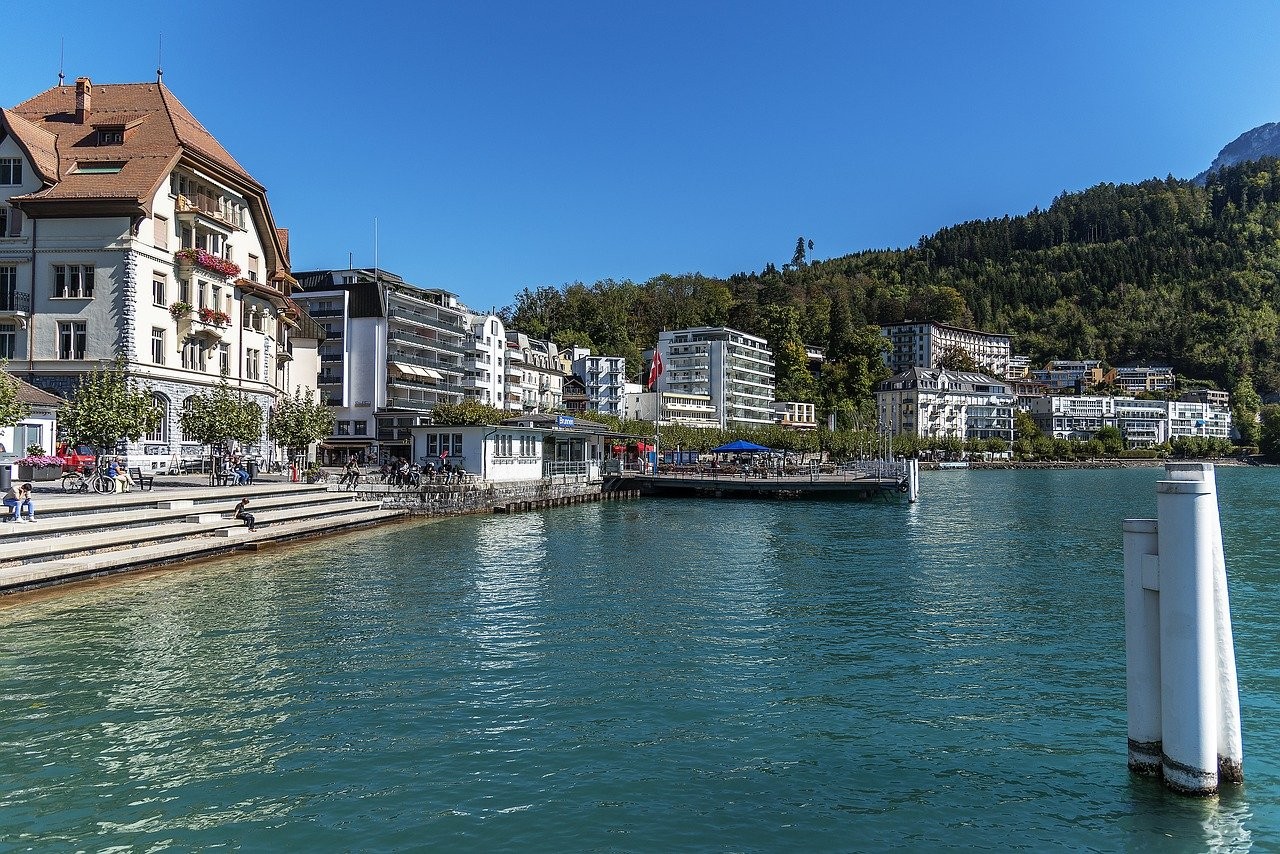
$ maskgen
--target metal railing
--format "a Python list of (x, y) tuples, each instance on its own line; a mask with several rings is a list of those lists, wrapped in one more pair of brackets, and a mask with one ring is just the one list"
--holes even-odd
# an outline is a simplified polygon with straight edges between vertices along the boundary
[(0, 311), (30, 314), (31, 294), (26, 292), (10, 289), (0, 290)]

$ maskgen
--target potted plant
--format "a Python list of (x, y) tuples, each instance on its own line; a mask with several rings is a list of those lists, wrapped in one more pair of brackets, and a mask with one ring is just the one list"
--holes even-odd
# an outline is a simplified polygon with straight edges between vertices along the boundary
[(63, 458), (45, 454), (43, 447), (36, 445), (27, 447), (27, 456), (20, 458), (16, 460), (19, 479), (25, 481), (48, 481), (57, 480), (62, 475)]
[(168, 309), (173, 319), (178, 320), (189, 318), (193, 310), (193, 305), (184, 301), (177, 301), (169, 305)]
[(311, 484), (315, 483), (319, 475), (320, 471), (318, 464), (314, 461), (309, 463), (302, 473), (306, 483)]
[(179, 250), (174, 253), (176, 272), (179, 278), (189, 278), (192, 273), (198, 257), (198, 250), (190, 248), (185, 248)]

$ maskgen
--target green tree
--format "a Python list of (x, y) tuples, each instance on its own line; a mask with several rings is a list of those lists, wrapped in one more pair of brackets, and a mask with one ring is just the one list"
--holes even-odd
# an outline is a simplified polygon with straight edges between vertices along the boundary
[(333, 411), (328, 405), (315, 399), (314, 390), (308, 389), (304, 392), (301, 387), (296, 387), (293, 395), (281, 396), (274, 405), (267, 422), (267, 434), (269, 438), (292, 453), (300, 452), (321, 439), (332, 434), (334, 419)]
[(798, 268), (806, 266), (806, 242), (804, 237), (801, 236), (797, 238), (796, 246), (791, 263), (792, 267)]
[(1231, 392), (1231, 403), (1232, 421), (1240, 437), (1240, 444), (1246, 446), (1257, 446), (1260, 434), (1260, 427), (1257, 418), (1261, 405), (1261, 400), (1249, 375), (1242, 375)]
[(1271, 404), (1262, 407), (1260, 412), (1261, 418), (1261, 423), (1258, 446), (1261, 453), (1274, 460), (1280, 459), (1280, 404)]
[(982, 370), (966, 349), (956, 346), (945, 349), (939, 361), (940, 366), (948, 370), (970, 372), (978, 372)]
[(1102, 452), (1108, 455), (1115, 456), (1124, 451), (1125, 443), (1123, 435), (1119, 429), (1112, 425), (1105, 425), (1095, 434), (1095, 438), (1099, 440)]
[(496, 425), (511, 414), (473, 400), (465, 400), (457, 404), (437, 404), (432, 410), (431, 415), (433, 424), (441, 426)]
[(1016, 439), (1022, 441), (1033, 441), (1041, 436), (1042, 432), (1035, 422), (1031, 415), (1025, 410), (1018, 409), (1015, 412), (1014, 422)]
[(13, 426), (30, 414), (30, 405), (19, 400), (18, 396), (20, 387), (19, 380), (7, 372), (7, 362), (0, 361), (0, 426)]
[(259, 441), (262, 434), (262, 411), (257, 404), (247, 400), (242, 394), (231, 389), (225, 373), (216, 387), (208, 392), (198, 393), (188, 398), (188, 402), (181, 416), (181, 423), (185, 434), (202, 443), (213, 447), (233, 441), (249, 444)]
[(154, 400), (150, 388), (138, 384), (125, 370), (121, 359), (110, 366), (97, 369), (81, 377), (75, 389), (59, 412), (59, 426), (74, 443), (88, 444), (101, 453), (111, 451), (121, 439), (135, 441), (158, 426), (162, 412)]

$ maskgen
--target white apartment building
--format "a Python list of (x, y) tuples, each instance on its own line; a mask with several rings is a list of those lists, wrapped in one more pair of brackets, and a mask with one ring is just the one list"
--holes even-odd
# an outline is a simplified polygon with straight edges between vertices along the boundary
[(1031, 371), (1031, 377), (1053, 392), (1081, 393), (1086, 389), (1102, 382), (1104, 377), (1101, 360), (1056, 360), (1049, 363), (1045, 368)]
[(1175, 389), (1176, 379), (1171, 366), (1129, 366), (1114, 368), (1105, 375), (1105, 380), (1131, 394), (1143, 392), (1159, 392)]
[(904, 434), (930, 438), (986, 439), (995, 438), (1013, 441), (1015, 398), (1005, 382), (983, 374), (916, 367), (911, 367), (876, 385), (876, 397), (880, 424), (894, 435)]
[(1069, 396), (1055, 395), (1033, 399), (1030, 403), (1030, 414), (1042, 432), (1055, 438), (1085, 440), (1092, 438), (1104, 425), (1119, 428), (1128, 447), (1137, 448), (1161, 444), (1179, 437), (1207, 437), (1228, 439), (1231, 431), (1231, 415), (1226, 407), (1198, 401), (1171, 401), (1102, 396)]
[[(73, 86), (57, 85), (0, 114), (0, 351), (32, 384), (65, 398), (87, 372), (120, 356), (129, 374), (149, 384), (164, 415), (154, 433), (118, 449), (131, 456), (198, 455), (199, 445), (182, 440), (179, 415), (190, 396), (213, 389), (225, 373), (232, 387), (267, 413), (282, 393), (315, 388), (318, 330), (293, 301), (287, 231), (277, 228), (264, 189), (160, 82), (99, 85), (80, 77)], [(265, 433), (245, 451), (271, 456)]]
[(716, 408), (720, 429), (736, 426), (765, 426), (773, 423), (774, 363), (772, 352), (765, 339), (723, 327), (704, 327), (691, 329), (660, 332), (656, 348), (661, 355), (664, 368), (657, 390), (708, 396)]
[(506, 334), (504, 323), (496, 314), (467, 314), (467, 324), (470, 330), (463, 361), (464, 375), (462, 383), (465, 398), (480, 404), (504, 409), (505, 377)]
[(1004, 377), (1009, 375), (1011, 352), (1011, 336), (997, 333), (989, 333), (935, 322), (905, 322), (882, 326), (882, 334), (891, 341), (892, 349), (885, 356), (885, 362), (892, 372), (896, 374), (914, 366), (933, 368), (940, 367), (943, 357), (953, 349), (965, 351), (987, 374)]
[(373, 269), (315, 270), (297, 275), (301, 290), (296, 297), (324, 328), (327, 337), (319, 352), (321, 393), (335, 409), (335, 434), (323, 443), (329, 460), (340, 461), (347, 453), (363, 454), (369, 461), (386, 455), (414, 459), (420, 455), (413, 443), (412, 428), (430, 423), (430, 412), (438, 403), (459, 403), (467, 397), (466, 375), (474, 370), (481, 352), (475, 347), (474, 316), (454, 294), (443, 290), (419, 288), (386, 271)]
[(587, 398), (587, 410), (624, 417), (626, 382), (626, 363), (624, 357), (616, 356), (592, 355), (589, 350), (574, 347), (571, 365), (573, 373), (583, 381)]
[(562, 408), (565, 375), (561, 369), (561, 361), (558, 347), (552, 342), (531, 338), (523, 333), (509, 331), (506, 342), (506, 371), (505, 408), (517, 412), (547, 412)]
[(719, 427), (718, 413), (709, 395), (674, 392), (649, 392), (630, 390), (625, 395), (623, 418), (656, 422), (660, 426), (686, 426), (696, 428), (714, 429)]

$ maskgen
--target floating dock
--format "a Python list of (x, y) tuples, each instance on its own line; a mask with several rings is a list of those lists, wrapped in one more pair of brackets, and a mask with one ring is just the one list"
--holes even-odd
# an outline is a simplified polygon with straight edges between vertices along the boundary
[(691, 472), (661, 472), (657, 474), (622, 474), (617, 479), (640, 489), (640, 495), (730, 498), (779, 498), (825, 500), (857, 500), (913, 498), (907, 466), (880, 464), (861, 470), (844, 470), (832, 473), (772, 474), (766, 476), (718, 473), (713, 471)]

